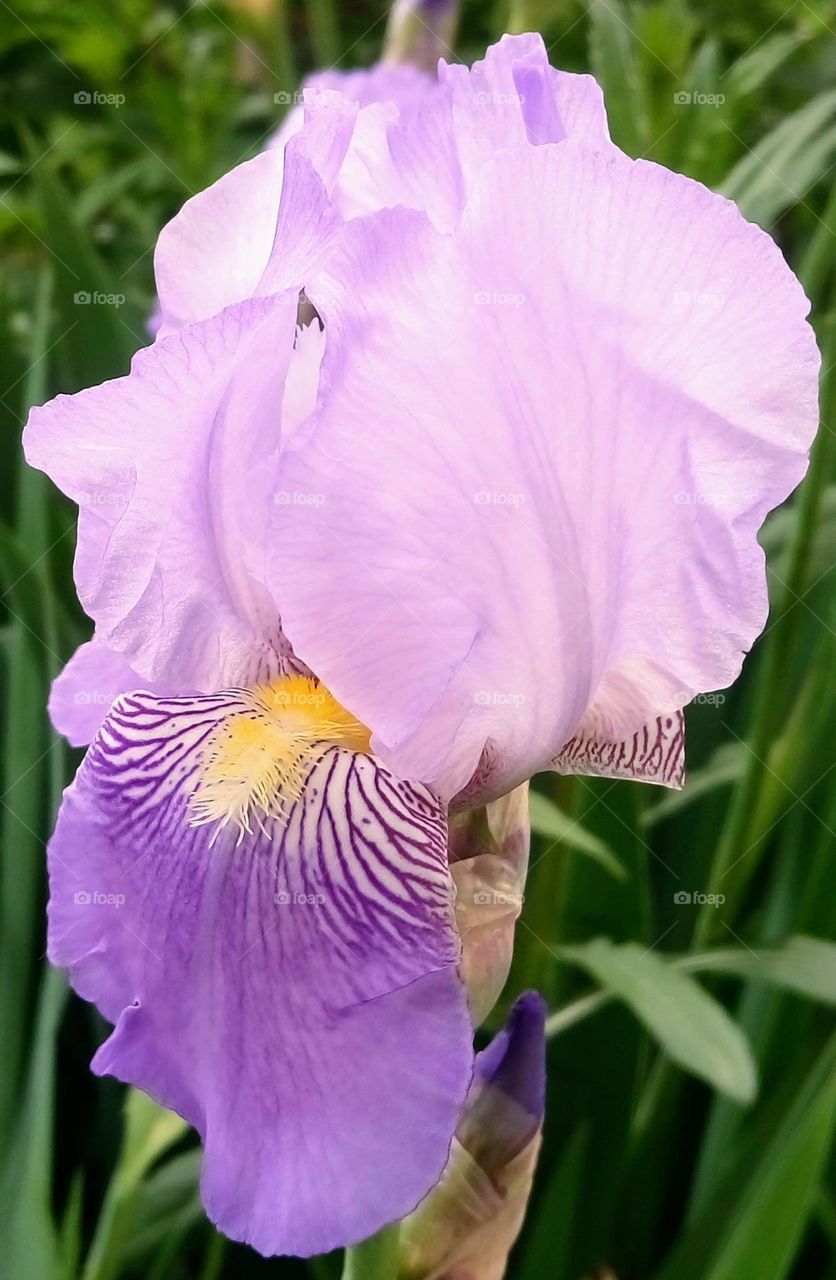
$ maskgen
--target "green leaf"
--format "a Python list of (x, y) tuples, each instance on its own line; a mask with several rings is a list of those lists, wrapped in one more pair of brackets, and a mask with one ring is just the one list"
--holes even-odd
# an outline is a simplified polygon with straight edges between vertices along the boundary
[(723, 89), (727, 97), (736, 101), (760, 88), (810, 37), (801, 31), (785, 32), (781, 31), (763, 39), (737, 59), (723, 78)]
[[(31, 1032), (31, 1010), (37, 979), (36, 961), (42, 924), (41, 889), (43, 874), (44, 801), (48, 796), (54, 761), (61, 763), (58, 749), (47, 733), (43, 716), (32, 712), (46, 702), (49, 675), (55, 673), (60, 659), (55, 650), (43, 563), (49, 551), (47, 482), (19, 457), (17, 467), (17, 537), (0, 523), (0, 577), (3, 611), (10, 616), (8, 639), (8, 665), (4, 689), (0, 816), (0, 1020), (3, 1031), (3, 1069), (0, 1073), (0, 1150), (18, 1117), (14, 1090), (19, 1086)], [(23, 384), (22, 407), (24, 418), (30, 405), (43, 397), (46, 379), (52, 272), (45, 268), (40, 275), (36, 292), (29, 371)]]
[(815, 1202), (836, 1127), (836, 1036), (829, 1043), (765, 1139), (759, 1131), (742, 1150), (715, 1202), (690, 1232), (686, 1233), (654, 1280), (771, 1280), (785, 1280), (791, 1271), (806, 1224)]
[(314, 49), (316, 63), (323, 66), (332, 66), (340, 59), (340, 43), (338, 29), (338, 9), (333, 0), (306, 0), (306, 6), (311, 42)]
[(746, 217), (768, 228), (786, 209), (803, 200), (810, 188), (829, 171), (836, 148), (836, 89), (816, 96), (798, 111), (783, 120), (736, 165), (723, 187), (723, 193), (737, 202)]
[(591, 858), (617, 879), (622, 880), (627, 876), (626, 870), (605, 841), (587, 831), (576, 821), (563, 812), (552, 800), (538, 792), (532, 790), (530, 794), (530, 820), (532, 832), (557, 842)]
[(687, 776), (685, 787), (680, 791), (667, 792), (661, 800), (647, 809), (644, 815), (644, 825), (648, 828), (673, 816), (719, 788), (731, 785), (740, 777), (745, 767), (746, 757), (745, 747), (741, 742), (723, 743), (716, 751), (707, 764)]
[(41, 239), (56, 274), (56, 295), (60, 313), (59, 350), (70, 366), (75, 387), (87, 386), (126, 372), (134, 352), (147, 341), (143, 318), (125, 294), (124, 283), (107, 270), (79, 219), (73, 197), (46, 159), (31, 165), (32, 180), (41, 221)]
[(657, 1039), (667, 1055), (684, 1069), (705, 1080), (719, 1090), (742, 1102), (750, 1102), (756, 1091), (756, 1069), (747, 1042), (724, 1008), (687, 975), (653, 953), (634, 944), (614, 945), (608, 939), (598, 938), (582, 946), (560, 948), (563, 957), (587, 970), (606, 990), (626, 1002)]
[(836, 1004), (836, 944), (819, 938), (798, 935), (787, 940), (781, 947), (757, 953), (747, 950), (730, 950), (707, 955), (706, 960), (712, 963), (700, 966), (746, 978), (764, 981), (829, 1004)]
[(583, 1125), (573, 1132), (560, 1156), (551, 1169), (548, 1182), (540, 1198), (529, 1212), (530, 1222), (512, 1273), (520, 1280), (541, 1280), (545, 1276), (558, 1280), (566, 1274), (569, 1258), (569, 1248), (578, 1200), (582, 1192), (584, 1165), (588, 1141), (588, 1132)]
[(644, 88), (641, 82), (636, 53), (636, 41), (626, 10), (619, 0), (593, 0), (589, 10), (589, 57), (592, 72), (604, 89), (606, 105), (614, 140), (632, 156), (638, 156), (645, 151), (649, 137), (648, 113)]
[(10, 1207), (0, 1238), (0, 1252), (9, 1274), (17, 1280), (57, 1280), (61, 1263), (51, 1211), (52, 1187), (55, 1048), (58, 1029), (68, 994), (64, 975), (44, 965), (33, 1051), (27, 1085), (19, 1105), (18, 1120), (0, 1188), (0, 1202)]
[(360, 1244), (346, 1248), (345, 1253), (342, 1280), (396, 1280), (398, 1272), (398, 1244), (400, 1232), (399, 1224), (395, 1223), (380, 1230), (376, 1234)]
[(119, 1274), (122, 1259), (127, 1248), (135, 1216), (143, 1178), (157, 1158), (185, 1133), (188, 1127), (181, 1117), (160, 1107), (142, 1092), (132, 1089), (127, 1093), (125, 1130), (120, 1158), (109, 1187), (83, 1273), (83, 1280), (114, 1280)]
[(58, 1241), (59, 1270), (60, 1280), (77, 1280), (82, 1248), (83, 1179), (79, 1171), (73, 1179), (61, 1223)]

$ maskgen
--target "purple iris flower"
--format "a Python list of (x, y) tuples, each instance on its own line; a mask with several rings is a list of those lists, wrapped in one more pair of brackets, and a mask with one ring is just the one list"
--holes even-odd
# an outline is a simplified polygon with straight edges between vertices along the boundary
[[(126, 376), (32, 411), (26, 453), (80, 506), (76, 583), (96, 636), (69, 664), (52, 695), (56, 724), (76, 742), (93, 741), (63, 803), (50, 849), (49, 955), (116, 1026), (93, 1067), (136, 1084), (194, 1124), (205, 1144), (202, 1196), (218, 1227), (264, 1252), (315, 1253), (358, 1240), (413, 1209), (441, 1175), (473, 1074), (472, 1031), (448, 850), (448, 813), (499, 801), (542, 768), (681, 784), (684, 706), (696, 694), (730, 684), (767, 615), (760, 523), (802, 478), (815, 425), (818, 360), (803, 293), (773, 242), (724, 199), (651, 163), (626, 159), (609, 141), (600, 91), (592, 79), (553, 71), (538, 37), (505, 38), (471, 69), (441, 64), (438, 81), (406, 103), (311, 90), (299, 131), (190, 201), (161, 235), (155, 259), (163, 327)], [(315, 319), (300, 326), (300, 298)]]

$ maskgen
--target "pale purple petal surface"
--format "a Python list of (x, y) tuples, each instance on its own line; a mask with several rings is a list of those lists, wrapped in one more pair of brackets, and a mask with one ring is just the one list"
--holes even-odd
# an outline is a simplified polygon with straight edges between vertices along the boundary
[[(112, 650), (95, 637), (80, 646), (54, 681), (51, 688), (48, 707), (50, 718), (56, 731), (66, 737), (72, 746), (86, 746), (91, 742), (116, 697), (121, 694), (138, 688), (144, 684), (122, 655)], [(167, 692), (162, 689), (155, 689), (151, 692)]]
[(28, 462), (45, 470), (80, 507), (75, 576), (81, 604), (96, 623), (99, 638), (140, 674), (142, 681), (205, 690), (275, 674), (284, 657), (277, 605), (264, 586), (265, 515), (273, 500), (265, 486), (265, 462), (279, 446), (285, 376), (294, 356), (297, 296), (289, 292), (230, 308), (216, 318), (171, 334), (135, 355), (130, 375), (71, 396), (60, 396), (31, 414), (24, 440)]
[(767, 595), (758, 527), (803, 476), (817, 419), (818, 352), (806, 317), (808, 303), (773, 242), (724, 199), (655, 165), (564, 143), (503, 152), (484, 169), (456, 233), (442, 238), (421, 215), (395, 209), (348, 229), (345, 250), (309, 291), (331, 335), (351, 336), (351, 359), (342, 360), (338, 343), (324, 359), (331, 397), (281, 462), (282, 484), (323, 495), (319, 505), (277, 515), (271, 581), (280, 586), (289, 639), (338, 697), (374, 730), (376, 749), (398, 770), (443, 788), (465, 786), (489, 742), (497, 749), (496, 794), (549, 764), (576, 732), (617, 740), (686, 704), (696, 693), (729, 685), (766, 618)]
[[(441, 62), (438, 80), (412, 67), (380, 65), (369, 70), (319, 73), (306, 83), (303, 105), (295, 107), (265, 153), (238, 166), (187, 202), (161, 233), (154, 257), (164, 332), (188, 322), (209, 318), (224, 308), (274, 288), (278, 268), (283, 286), (289, 283), (287, 222), (291, 214), (282, 198), (287, 161), (302, 158), (317, 173), (343, 216), (354, 217), (399, 204), (427, 211), (440, 227), (456, 224), (473, 180), (496, 151), (513, 144), (556, 142), (568, 137), (594, 148), (611, 147), (601, 91), (591, 76), (561, 72), (551, 67), (540, 35), (506, 36), (471, 68)], [(317, 226), (316, 195), (311, 196), (306, 219)], [(272, 258), (273, 276), (263, 276)]]

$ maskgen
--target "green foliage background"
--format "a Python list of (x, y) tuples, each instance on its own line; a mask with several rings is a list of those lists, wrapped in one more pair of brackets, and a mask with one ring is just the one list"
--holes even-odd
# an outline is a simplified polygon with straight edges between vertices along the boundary
[[(834, 485), (836, 225), (836, 16), (827, 0), (661, 0), (657, 3), (467, 0), (456, 54), (469, 61), (504, 29), (542, 29), (556, 65), (595, 72), (605, 87), (614, 138), (627, 150), (677, 168), (728, 194), (777, 237), (811, 297), (824, 360), (823, 423), (807, 481), (764, 530), (773, 614), (735, 689), (688, 709), (690, 783), (677, 796), (629, 783), (539, 779), (532, 867), (508, 997), (529, 983), (543, 990), (553, 1011), (545, 1144), (527, 1223), (508, 1273), (518, 1280), (836, 1280), (833, 1135), (836, 1118), (836, 946), (836, 823), (834, 673), (836, 654), (836, 489)], [(0, 658), (3, 694), (0, 805), (0, 1276), (5, 1280), (202, 1280), (339, 1276), (340, 1258), (265, 1261), (217, 1236), (202, 1215), (196, 1189), (200, 1153), (180, 1121), (87, 1069), (106, 1027), (44, 963), (44, 843), (75, 756), (50, 730), (44, 710), (50, 680), (88, 630), (71, 590), (74, 510), (20, 460), (19, 435), (29, 404), (126, 371), (152, 306), (152, 250), (157, 231), (187, 197), (260, 148), (304, 75), (317, 66), (370, 64), (378, 56), (387, 18), (382, 0), (263, 0), (185, 5), (148, 0), (0, 0), (0, 245)], [(124, 294), (121, 305), (79, 306), (75, 294)], [(675, 902), (680, 893), (723, 895), (722, 905)], [(76, 100), (94, 92), (125, 97), (120, 104)]]

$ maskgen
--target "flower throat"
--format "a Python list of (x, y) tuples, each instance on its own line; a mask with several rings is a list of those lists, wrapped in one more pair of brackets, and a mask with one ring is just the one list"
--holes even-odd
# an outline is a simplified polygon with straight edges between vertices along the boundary
[(263, 830), (266, 818), (286, 822), (293, 804), (301, 797), (308, 773), (325, 746), (336, 745), (367, 755), (370, 750), (370, 731), (337, 702), (328, 690), (312, 678), (290, 674), (242, 692), (245, 707), (227, 717), (214, 732), (204, 754), (198, 784), (190, 800), (190, 824), (196, 826), (218, 822), (218, 833), (232, 823), (238, 827), (238, 843), (257, 826)]

